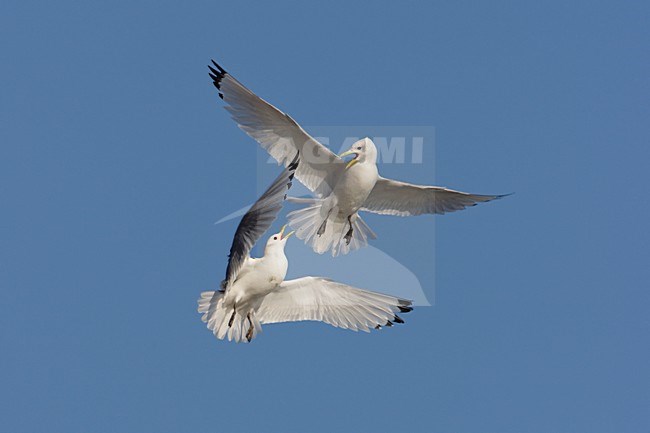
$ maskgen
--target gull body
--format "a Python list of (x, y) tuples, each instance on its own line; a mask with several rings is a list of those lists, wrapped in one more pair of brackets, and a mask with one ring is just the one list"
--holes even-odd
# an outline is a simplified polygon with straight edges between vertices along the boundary
[(356, 288), (321, 277), (304, 277), (285, 281), (288, 263), (284, 250), (287, 241), (293, 232), (285, 234), (286, 226), (267, 240), (263, 256), (259, 258), (250, 258), (250, 250), (275, 220), (285, 198), (298, 163), (297, 155), (293, 161), (244, 215), (236, 231), (230, 251), (226, 275), (220, 290), (203, 292), (198, 301), (198, 312), (202, 314), (202, 319), (217, 338), (241, 342), (250, 342), (261, 332), (263, 324), (309, 320), (325, 322), (333, 326), (347, 329), (368, 331), (404, 321), (395, 313), (412, 311), (411, 301)]
[[(288, 214), (288, 222), (298, 237), (302, 239), (318, 253), (331, 252), (333, 256), (363, 247), (376, 236), (359, 215), (359, 211), (398, 216), (408, 216), (426, 214), (442, 214), (459, 210), (498, 198), (503, 196), (471, 194), (437, 186), (417, 185), (381, 177), (377, 169), (377, 149), (371, 139), (365, 138), (354, 143), (350, 150), (338, 156), (312, 137), (291, 117), (257, 96), (213, 61), (213, 66), (209, 66), (212, 80), (232, 117), (241, 129), (257, 141), (279, 163), (286, 166), (296, 151), (300, 152), (302, 161), (296, 172), (296, 178), (314, 194), (314, 198), (290, 200), (307, 206)], [(346, 163), (342, 158), (354, 154), (354, 159)]]
[(284, 280), (288, 267), (288, 261), (284, 253), (284, 246), (289, 236), (283, 236), (281, 232), (269, 238), (265, 248), (263, 257), (259, 258), (247, 257), (241, 270), (224, 298), (224, 308), (236, 308), (247, 312), (257, 306), (259, 300), (277, 288)]
[(368, 137), (356, 142), (352, 148), (357, 149), (360, 153), (363, 148), (365, 154), (361, 160), (358, 156), (352, 161), (356, 162), (341, 173), (330, 196), (336, 197), (336, 201), (340, 212), (345, 215), (351, 215), (355, 213), (363, 206), (376, 183), (379, 177), (378, 170), (376, 165), (377, 155), (377, 150), (372, 141)]
[(296, 231), (298, 237), (307, 241), (317, 253), (322, 253), (332, 249), (334, 256), (340, 251), (346, 253), (349, 249), (350, 244), (354, 249), (360, 247), (362, 243), (375, 236), (359, 217), (358, 212), (364, 204), (379, 178), (376, 162), (377, 154), (376, 148), (369, 138), (365, 138), (356, 142), (352, 148), (356, 150), (355, 157), (340, 174), (332, 180), (333, 186), (331, 193), (322, 199), (294, 200), (311, 204), (311, 206), (292, 212), (288, 215), (289, 223)]

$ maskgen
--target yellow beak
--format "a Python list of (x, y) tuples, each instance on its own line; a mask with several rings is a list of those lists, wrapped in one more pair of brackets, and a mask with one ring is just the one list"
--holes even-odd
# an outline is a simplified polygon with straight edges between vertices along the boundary
[[(339, 155), (341, 158), (351, 155), (355, 155), (358, 156), (358, 154), (352, 150), (349, 150)], [(346, 166), (346, 169), (348, 169), (359, 161), (357, 160), (359, 159), (355, 158), (348, 162)]]
[(293, 231), (289, 232), (285, 237), (284, 232), (287, 226), (286, 224), (281, 228), (280, 235), (281, 239), (287, 239), (296, 232)]

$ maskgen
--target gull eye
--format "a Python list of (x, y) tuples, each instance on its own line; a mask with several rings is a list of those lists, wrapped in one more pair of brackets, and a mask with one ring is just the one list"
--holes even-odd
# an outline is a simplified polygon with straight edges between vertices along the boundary
[(275, 237), (272, 239), (277, 240), (277, 236), (273, 236)]
[(361, 150), (363, 148), (361, 147), (357, 147), (357, 150)]

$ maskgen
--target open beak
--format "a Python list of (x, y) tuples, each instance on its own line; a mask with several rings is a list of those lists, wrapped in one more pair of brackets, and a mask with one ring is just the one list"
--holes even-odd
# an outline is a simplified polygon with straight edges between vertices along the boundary
[(339, 157), (343, 158), (350, 155), (355, 155), (355, 157), (347, 163), (346, 168), (347, 169), (348, 169), (352, 166), (358, 162), (358, 158), (359, 154), (353, 150), (349, 150), (339, 155)]
[(280, 234), (281, 240), (285, 240), (295, 233), (294, 231), (289, 232), (288, 234), (284, 235), (284, 232), (287, 226), (286, 223), (281, 229)]

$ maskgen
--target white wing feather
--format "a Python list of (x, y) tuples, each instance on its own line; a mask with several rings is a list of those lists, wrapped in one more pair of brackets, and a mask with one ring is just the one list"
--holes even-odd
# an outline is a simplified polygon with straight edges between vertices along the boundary
[(365, 202), (362, 210), (380, 214), (404, 216), (427, 214), (442, 214), (464, 209), (469, 206), (473, 206), (481, 202), (486, 202), (503, 197), (503, 195), (485, 195), (471, 194), (441, 187), (416, 185), (380, 177)]
[(287, 193), (291, 187), (293, 178), (296, 170), (299, 165), (299, 157), (297, 153), (294, 159), (282, 172), (250, 208), (242, 218), (236, 230), (230, 250), (228, 263), (226, 271), (226, 277), (222, 282), (222, 289), (230, 287), (237, 277), (239, 272), (248, 258), (251, 250), (255, 244), (271, 225), (276, 218), (281, 209)]
[(291, 117), (257, 96), (213, 61), (214, 68), (210, 66), (210, 76), (222, 99), (229, 105), (224, 108), (231, 113), (232, 117), (241, 129), (254, 139), (279, 163), (287, 165), (299, 150), (301, 161), (295, 177), (317, 196), (322, 197), (328, 195), (334, 187), (333, 182), (344, 169), (344, 163), (339, 157), (303, 130)]
[(277, 289), (266, 296), (257, 310), (256, 315), (262, 324), (299, 321), (321, 321), (336, 327), (367, 332), (371, 329), (386, 326), (391, 326), (393, 322), (402, 323), (402, 319), (395, 313), (411, 311), (411, 301), (356, 288), (327, 279), (318, 277), (304, 277), (298, 279), (284, 281)]

